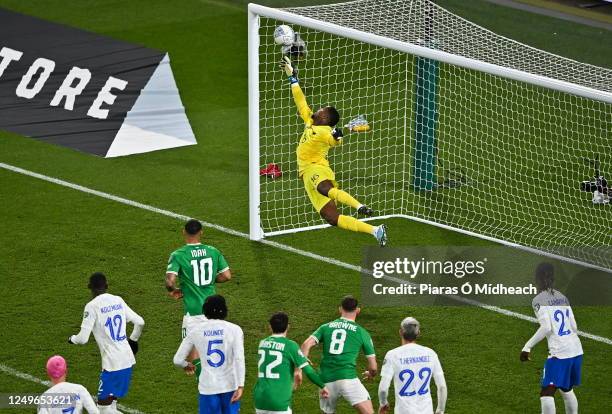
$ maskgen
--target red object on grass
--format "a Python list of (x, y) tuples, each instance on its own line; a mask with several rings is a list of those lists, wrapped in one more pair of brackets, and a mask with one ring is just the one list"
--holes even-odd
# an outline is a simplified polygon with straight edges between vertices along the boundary
[(269, 163), (266, 167), (260, 170), (260, 176), (265, 176), (274, 179), (276, 179), (282, 176), (282, 172), (280, 168), (277, 164), (273, 163)]

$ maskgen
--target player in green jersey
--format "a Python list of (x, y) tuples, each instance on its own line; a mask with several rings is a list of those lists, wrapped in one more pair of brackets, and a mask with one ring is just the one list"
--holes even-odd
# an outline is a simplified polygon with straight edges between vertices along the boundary
[(288, 317), (286, 313), (279, 312), (272, 315), (269, 321), (272, 332), (272, 335), (260, 341), (258, 352), (259, 357), (258, 368), (258, 379), (254, 391), (254, 398), (256, 414), (292, 414), (291, 407), (293, 390), (300, 386), (302, 380), (302, 370), (309, 380), (321, 388), (320, 394), (322, 399), (326, 399), (329, 393), (319, 375), (312, 367), (302, 353), (297, 343), (287, 338), (288, 324)]
[[(203, 305), (207, 297), (216, 294), (215, 283), (222, 283), (231, 280), (231, 273), (227, 262), (223, 255), (215, 247), (207, 245), (201, 243), (202, 225), (198, 220), (191, 219), (184, 226), (183, 233), (186, 244), (173, 252), (170, 256), (166, 272), (166, 287), (170, 296), (176, 299), (183, 299), (184, 313), (182, 328), (182, 339), (186, 336), (189, 327), (199, 319), (205, 318), (202, 312)], [(196, 379), (200, 372), (200, 362), (198, 354), (194, 347), (188, 358), (196, 367)], [(176, 287), (177, 277), (180, 283), (180, 288)]]
[(347, 296), (342, 300), (339, 310), (341, 317), (331, 322), (321, 325), (302, 345), (301, 349), (307, 359), (312, 347), (320, 343), (323, 348), (323, 354), (320, 366), (321, 377), (329, 391), (329, 398), (319, 400), (321, 411), (326, 414), (335, 414), (338, 398), (342, 397), (361, 414), (373, 414), (374, 410), (368, 392), (359, 379), (356, 370), (356, 361), (361, 351), (365, 354), (368, 363), (367, 369), (364, 373), (364, 379), (373, 379), (377, 373), (377, 365), (373, 343), (370, 334), (354, 321), (360, 312), (357, 300), (351, 296)]

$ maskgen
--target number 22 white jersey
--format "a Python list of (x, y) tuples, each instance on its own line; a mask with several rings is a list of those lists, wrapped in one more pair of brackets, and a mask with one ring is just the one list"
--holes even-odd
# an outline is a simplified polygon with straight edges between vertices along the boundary
[(395, 414), (433, 414), (433, 406), (430, 388), (430, 382), (433, 377), (437, 387), (445, 386), (445, 381), (443, 371), (437, 355), (432, 349), (413, 343), (409, 343), (396, 348), (388, 352), (385, 357), (380, 377), (387, 378), (393, 378), (395, 393)]
[(92, 332), (100, 350), (102, 362), (102, 369), (108, 371), (115, 371), (129, 368), (135, 364), (135, 359), (127, 340), (126, 328), (127, 322), (132, 322), (135, 326), (130, 339), (137, 341), (145, 321), (129, 307), (121, 297), (105, 293), (94, 297), (85, 307), (81, 329), (78, 335), (73, 335), (70, 340), (77, 345), (87, 343), (91, 332)]
[(555, 290), (550, 291), (546, 290), (541, 292), (534, 298), (532, 303), (535, 314), (541, 326), (549, 327), (549, 332), (547, 336), (547, 340), (549, 352), (549, 356), (562, 359), (571, 358), (583, 354), (583, 350), (577, 332), (577, 324), (568, 299), (561, 293)]

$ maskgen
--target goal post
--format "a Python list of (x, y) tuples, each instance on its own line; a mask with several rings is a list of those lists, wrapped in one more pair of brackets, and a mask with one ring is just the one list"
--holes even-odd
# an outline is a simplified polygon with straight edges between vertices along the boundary
[(260, 184), (259, 167), (260, 163), (259, 118), (259, 48), (260, 44), (259, 35), (259, 17), (249, 4), (248, 17), (248, 103), (249, 111), (248, 115), (249, 131), (249, 236), (251, 240), (259, 240), (263, 238), (264, 232), (261, 225), (260, 212)]
[[(307, 56), (296, 63), (302, 87), (312, 108), (333, 104), (341, 111), (341, 124), (358, 115), (364, 115), (372, 125), (372, 132), (346, 135), (343, 145), (330, 151), (329, 159), (340, 186), (376, 210), (380, 219), (394, 217), (408, 218), (609, 271), (612, 267), (612, 233), (608, 230), (612, 217), (612, 205), (593, 205), (586, 193), (580, 191), (580, 181), (589, 177), (590, 171), (581, 159), (601, 157), (604, 172), (612, 173), (612, 70), (589, 65), (551, 54), (498, 35), (453, 14), (427, 0), (360, 0), (346, 3), (286, 9), (249, 4), (249, 146), (250, 238), (256, 240), (274, 235), (327, 227), (309, 202), (297, 173), (295, 151), (302, 128), (286, 80), (277, 67), (282, 54), (271, 35), (276, 25), (289, 24), (307, 44)], [(259, 176), (260, 169), (271, 163), (278, 165), (283, 175), (275, 179)], [(352, 210), (341, 207), (342, 214), (353, 214)]]

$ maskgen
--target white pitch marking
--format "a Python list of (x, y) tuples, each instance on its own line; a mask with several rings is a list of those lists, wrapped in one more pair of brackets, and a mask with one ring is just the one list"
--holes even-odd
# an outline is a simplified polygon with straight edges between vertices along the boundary
[[(34, 172), (0, 162), (0, 168), (1, 168), (73, 189), (127, 205), (185, 221), (191, 218), (191, 217), (124, 198), (59, 179)], [(361, 267), (310, 252), (270, 240), (263, 239), (257, 242), (285, 251), (300, 255), (350, 270), (360, 272), (362, 271)], [(537, 323), (537, 319), (533, 317), (523, 314), (498, 307), (467, 299), (464, 299), (475, 306), (504, 315), (534, 323)], [(205, 221), (201, 221), (203, 226), (242, 238), (249, 239), (249, 234), (231, 229), (227, 227), (211, 223)], [(579, 335), (608, 345), (612, 345), (612, 339), (592, 334), (582, 331), (578, 331)], [(397, 282), (394, 278), (385, 277), (388, 279)]]

